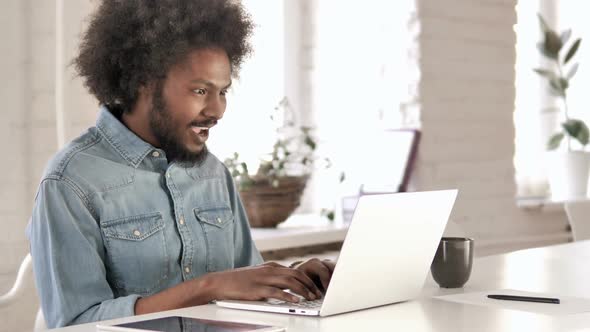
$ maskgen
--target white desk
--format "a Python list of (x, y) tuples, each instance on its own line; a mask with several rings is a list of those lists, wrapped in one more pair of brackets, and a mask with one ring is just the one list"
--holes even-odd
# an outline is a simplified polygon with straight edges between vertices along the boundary
[[(527, 250), (501, 255), (484, 257), (475, 260), (473, 273), (470, 280), (464, 289), (447, 290), (438, 288), (429, 276), (420, 299), (408, 302), (323, 318), (302, 317), (277, 314), (268, 314), (217, 308), (214, 304), (146, 315), (140, 318), (153, 318), (168, 315), (180, 315), (192, 317), (279, 325), (288, 327), (289, 331), (420, 331), (590, 331), (590, 313), (561, 316), (549, 316), (518, 311), (455, 303), (429, 298), (434, 295), (507, 288), (537, 292), (549, 292), (572, 296), (590, 298), (590, 241)], [(95, 331), (95, 324), (85, 324), (63, 329), (63, 331)], [(138, 320), (138, 316), (111, 321), (118, 322)]]

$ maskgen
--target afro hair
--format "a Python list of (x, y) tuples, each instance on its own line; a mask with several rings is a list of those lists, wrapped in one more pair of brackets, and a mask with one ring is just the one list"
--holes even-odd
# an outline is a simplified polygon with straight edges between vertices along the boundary
[(98, 101), (113, 110), (130, 111), (137, 99), (140, 87), (163, 80), (170, 67), (180, 62), (193, 50), (212, 47), (224, 49), (230, 61), (233, 76), (237, 76), (240, 67), (244, 59), (251, 51), (249, 41), (254, 25), (240, 3), (230, 0), (103, 0), (94, 14), (90, 19), (89, 26), (82, 38), (79, 54), (73, 63), (78, 73), (84, 80), (85, 85)]

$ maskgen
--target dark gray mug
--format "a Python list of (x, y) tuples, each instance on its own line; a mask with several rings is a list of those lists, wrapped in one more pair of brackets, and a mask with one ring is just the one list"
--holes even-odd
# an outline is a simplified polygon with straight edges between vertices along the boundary
[(445, 288), (457, 288), (462, 287), (468, 280), (470, 276), (473, 262), (473, 249), (474, 243), (473, 239), (468, 238), (450, 237), (443, 237), (440, 242), (438, 248), (431, 266), (431, 270), (432, 276), (439, 286)]

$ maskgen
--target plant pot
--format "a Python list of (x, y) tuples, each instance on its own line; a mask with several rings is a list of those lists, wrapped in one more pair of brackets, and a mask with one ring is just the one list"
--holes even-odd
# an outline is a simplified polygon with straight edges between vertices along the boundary
[(254, 183), (245, 190), (240, 191), (240, 195), (248, 216), (249, 222), (251, 227), (273, 228), (287, 219), (300, 204), (302, 194), (305, 188), (308, 178), (307, 176), (299, 177), (283, 177), (279, 179), (279, 186), (273, 187), (266, 178), (254, 178)]
[(579, 199), (587, 196), (588, 182), (590, 167), (590, 152), (577, 151), (559, 152), (547, 152), (548, 177), (550, 185), (553, 200), (564, 201), (575, 199)]

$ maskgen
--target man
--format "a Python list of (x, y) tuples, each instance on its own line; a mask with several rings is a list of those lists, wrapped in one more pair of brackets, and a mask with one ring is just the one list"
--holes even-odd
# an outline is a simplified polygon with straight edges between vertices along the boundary
[(249, 49), (247, 40), (254, 26), (238, 2), (219, 0), (104, 0), (91, 20), (74, 63), (90, 92), (99, 100), (101, 107), (96, 125), (69, 144), (51, 160), (41, 181), (28, 231), (41, 305), (49, 328), (203, 304), (218, 299), (237, 299), (254, 300), (273, 298), (296, 302), (298, 298), (282, 290), (289, 289), (310, 300), (321, 297), (321, 288), (327, 287), (334, 264), (313, 259), (292, 269), (273, 263), (264, 264), (252, 240), (245, 213), (231, 176), (222, 163), (207, 151), (206, 140), (225, 112), (227, 91)]

